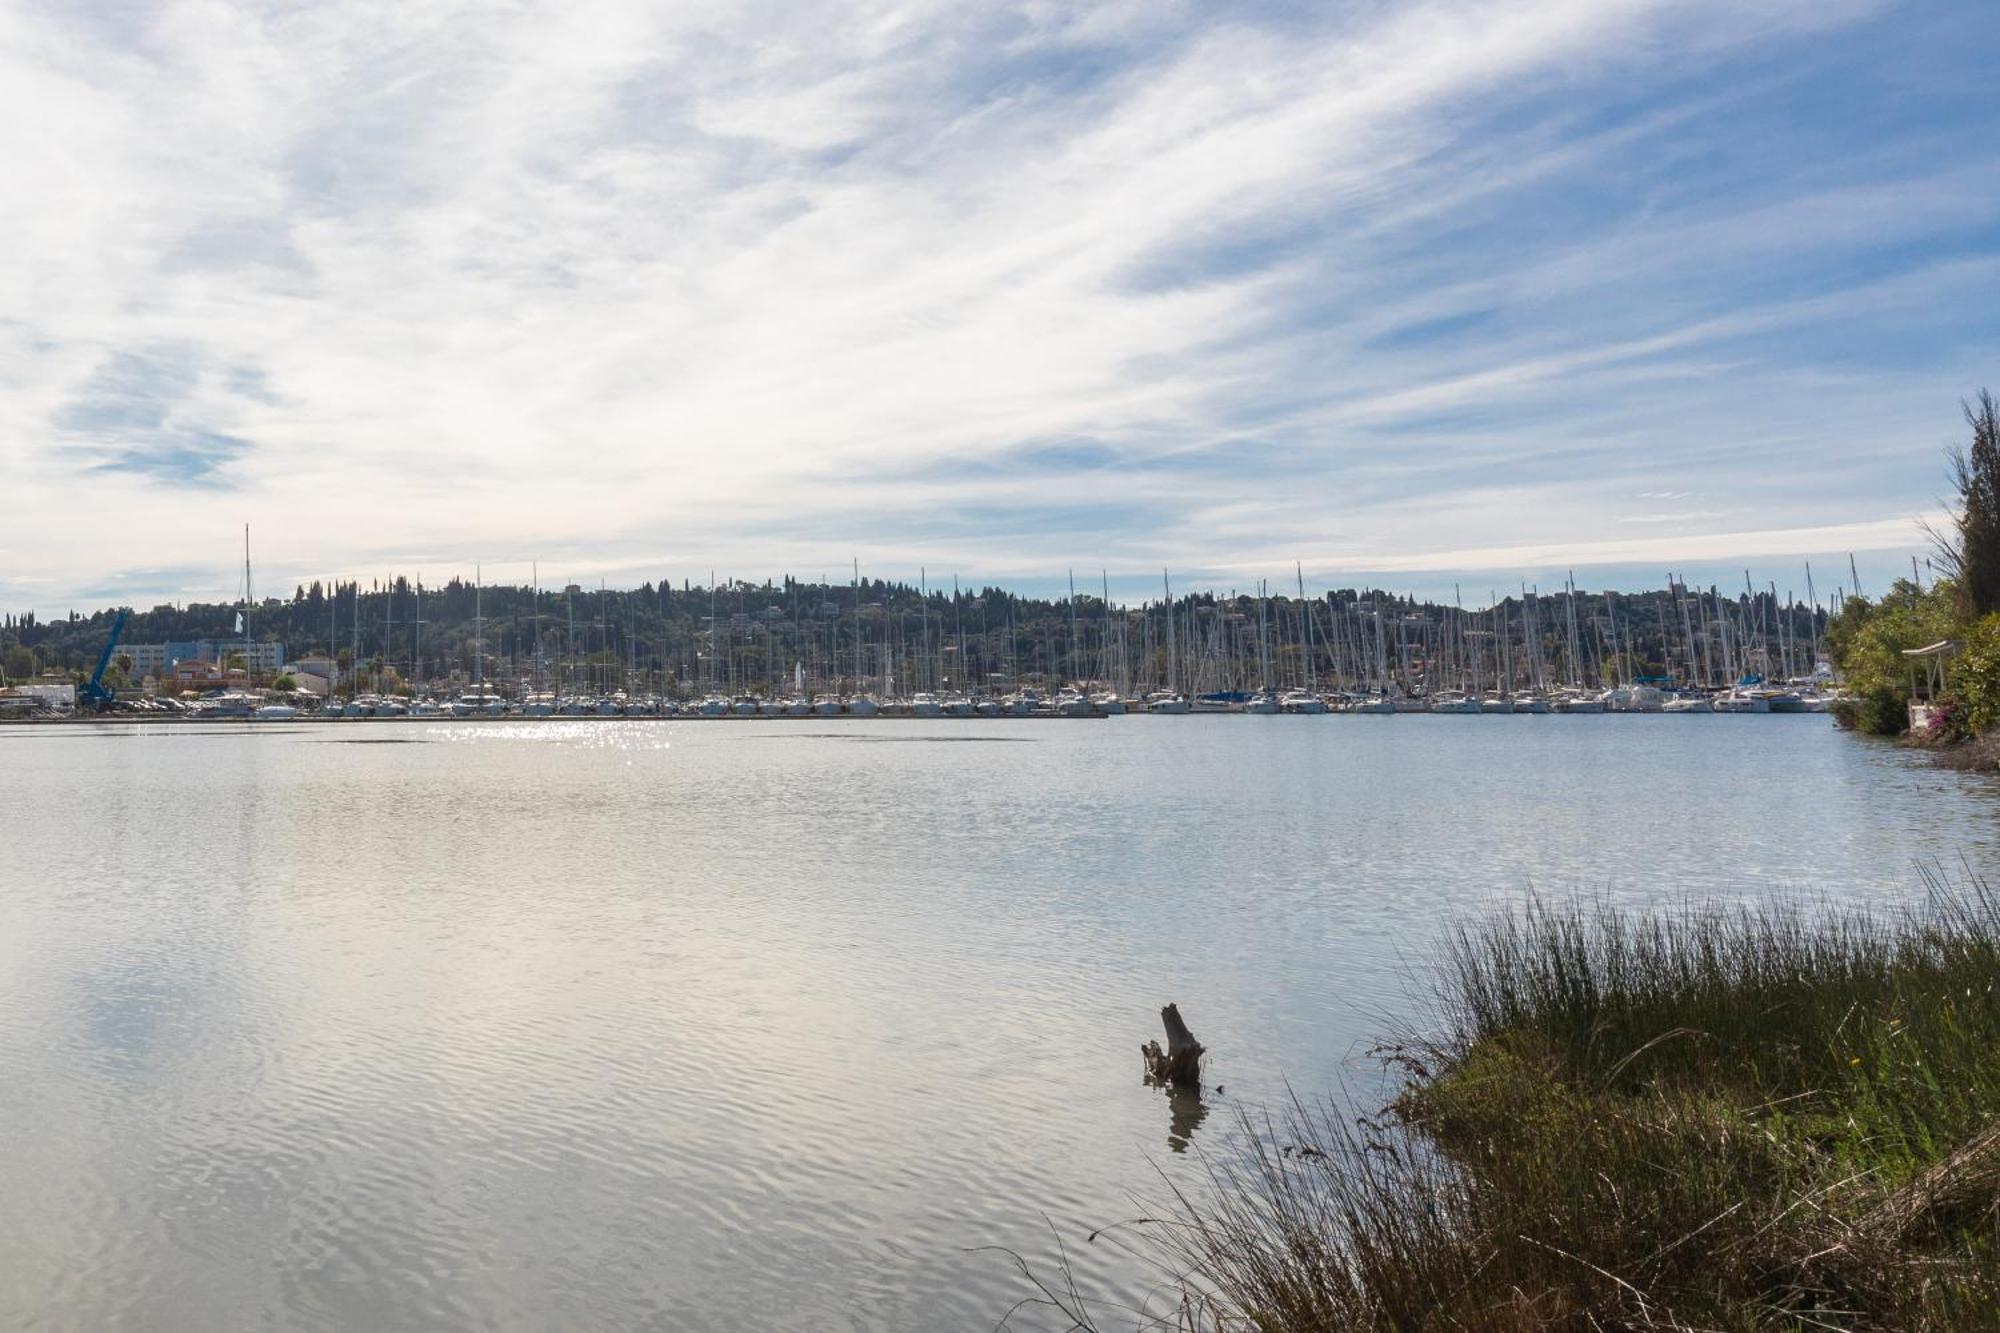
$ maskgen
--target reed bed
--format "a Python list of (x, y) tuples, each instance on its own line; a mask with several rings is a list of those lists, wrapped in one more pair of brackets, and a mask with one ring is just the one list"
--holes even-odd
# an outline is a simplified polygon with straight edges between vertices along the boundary
[(1644, 913), (1544, 904), (1449, 937), (1428, 1033), (1384, 1049), (1405, 1076), (1400, 1096), (1378, 1116), (1356, 1120), (1296, 1104), (1269, 1119), (1244, 1117), (1248, 1157), (1210, 1160), (1211, 1187), (1138, 1227), (1144, 1249), (1169, 1272), (1175, 1296), (1141, 1318), (1104, 1318), (1073, 1298), (1061, 1308), (1079, 1330), (1134, 1324), (1195, 1330), (1535, 1333), (1545, 1330), (2000, 1330), (2000, 905), (1983, 884), (1950, 891), (1934, 879), (1924, 907), (1891, 915), (1798, 905)]

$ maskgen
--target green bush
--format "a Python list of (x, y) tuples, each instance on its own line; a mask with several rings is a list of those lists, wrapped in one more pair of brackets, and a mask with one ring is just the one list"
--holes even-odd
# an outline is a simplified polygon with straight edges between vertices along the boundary
[(1982, 733), (2000, 725), (2000, 613), (1984, 616), (1965, 633), (1963, 649), (1950, 665), (1951, 694), (1964, 706), (1967, 724), (1973, 733)]
[(1833, 714), (1838, 725), (1872, 735), (1893, 736), (1900, 734), (1907, 725), (1908, 694), (1903, 691), (1880, 685), (1841, 697), (1833, 706)]

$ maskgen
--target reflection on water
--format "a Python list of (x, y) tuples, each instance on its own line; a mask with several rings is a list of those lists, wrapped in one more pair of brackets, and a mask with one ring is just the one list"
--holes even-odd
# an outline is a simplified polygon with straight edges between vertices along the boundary
[(1186, 1152), (1197, 1128), (1209, 1114), (1200, 1090), (1170, 1087), (1165, 1090), (1170, 1109), (1171, 1119), (1167, 1142), (1169, 1149), (1177, 1154)]
[[(1022, 1292), (1011, 1266), (979, 1245), (1049, 1253), (1044, 1214), (1071, 1239), (1127, 1217), (1154, 1172), (1199, 1189), (1198, 1150), (1229, 1151), (1233, 1126), (1133, 1077), (1132, 1045), (1170, 998), (1198, 1017), (1212, 1075), (1247, 1107), (1370, 1085), (1366, 1047), (1402, 1010), (1407, 978), (1444, 921), (1525, 896), (1582, 889), (1629, 901), (1806, 890), (1866, 900), (1911, 896), (1919, 857), (1996, 861), (1991, 784), (1833, 733), (1821, 718), (1220, 718), (1054, 723), (564, 723), (505, 725), (0, 730), (10, 794), (0, 902), (0, 1328), (659, 1329), (989, 1327)], [(1070, 1247), (1087, 1287), (1131, 1296), (1139, 1279), (1103, 1246)]]

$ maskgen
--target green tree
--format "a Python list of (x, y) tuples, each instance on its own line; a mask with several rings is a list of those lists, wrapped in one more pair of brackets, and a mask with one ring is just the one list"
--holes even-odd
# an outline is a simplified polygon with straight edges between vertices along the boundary
[(36, 657), (32, 650), (21, 644), (13, 644), (6, 651), (4, 661), (4, 673), (9, 680), (23, 680), (34, 676), (38, 668)]
[(1973, 403), (1961, 404), (1973, 437), (1967, 447), (1953, 449), (1949, 455), (1950, 473), (1956, 496), (1956, 508), (1949, 532), (1931, 533), (1943, 565), (1956, 584), (1969, 618), (2000, 612), (2000, 406), (1989, 391), (1982, 389)]
[[(1956, 584), (1947, 578), (1924, 590), (1909, 580), (1898, 580), (1878, 603), (1852, 596), (1829, 624), (1826, 640), (1830, 657), (1848, 684), (1848, 699), (1838, 716), (1843, 723), (1874, 734), (1898, 734), (1906, 725), (1912, 670), (1903, 651), (1962, 636), (1967, 632)], [(1964, 672), (1955, 668), (1953, 680), (1955, 688)]]

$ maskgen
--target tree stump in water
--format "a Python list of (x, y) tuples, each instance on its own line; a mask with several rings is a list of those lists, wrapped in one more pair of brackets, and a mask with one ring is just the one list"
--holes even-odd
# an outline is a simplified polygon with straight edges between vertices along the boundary
[(1200, 1058), (1205, 1049), (1186, 1026), (1173, 1002), (1160, 1011), (1168, 1041), (1164, 1052), (1156, 1040), (1142, 1045), (1142, 1056), (1146, 1062), (1148, 1082), (1159, 1085), (1199, 1091), (1200, 1085)]

